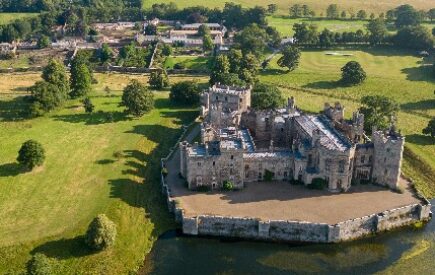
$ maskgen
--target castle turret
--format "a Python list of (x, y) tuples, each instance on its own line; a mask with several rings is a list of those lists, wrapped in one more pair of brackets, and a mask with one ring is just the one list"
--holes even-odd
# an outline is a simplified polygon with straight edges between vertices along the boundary
[(372, 170), (372, 180), (379, 184), (388, 186), (395, 190), (398, 186), (401, 173), (401, 166), (402, 162), (405, 138), (399, 134), (392, 130), (387, 132), (379, 131), (373, 131), (372, 140), (374, 147), (374, 158)]

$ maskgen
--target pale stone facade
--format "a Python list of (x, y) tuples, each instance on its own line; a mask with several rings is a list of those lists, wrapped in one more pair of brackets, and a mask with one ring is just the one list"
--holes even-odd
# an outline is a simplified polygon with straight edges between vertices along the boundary
[(333, 107), (326, 103), (323, 113), (316, 115), (302, 114), (296, 107), (294, 98), (289, 98), (286, 109), (266, 110), (255, 110), (251, 108), (251, 92), (249, 88), (230, 87), (215, 85), (203, 94), (201, 115), (205, 118), (201, 130), (201, 142), (193, 144), (185, 142), (180, 143), (180, 173), (186, 180), (191, 190), (204, 185), (214, 189), (221, 188), (225, 181), (231, 181), (235, 188), (243, 188), (245, 183), (267, 180), (286, 181), (298, 181), (309, 185), (315, 177), (327, 181), (329, 191), (345, 191), (349, 189), (352, 181), (370, 181), (393, 188), (397, 188), (401, 171), (401, 164), (404, 145), (404, 138), (392, 130), (388, 132), (374, 131), (371, 141), (363, 132), (364, 116), (356, 111), (350, 121), (344, 120), (344, 108), (338, 102)]

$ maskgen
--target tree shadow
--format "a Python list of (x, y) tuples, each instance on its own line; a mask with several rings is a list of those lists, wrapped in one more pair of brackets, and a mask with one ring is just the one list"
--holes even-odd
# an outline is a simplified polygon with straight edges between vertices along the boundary
[(127, 115), (126, 113), (117, 111), (113, 112), (107, 112), (100, 111), (93, 113), (89, 114), (85, 113), (66, 115), (59, 115), (53, 116), (54, 120), (66, 122), (71, 123), (85, 123), (85, 125), (96, 125), (110, 123), (114, 123), (122, 121), (132, 120), (133, 118)]
[(0, 100), (0, 121), (7, 121), (5, 122), (14, 121), (20, 121), (28, 119), (28, 110), (30, 102), (29, 101), (27, 96), (20, 96), (18, 97), (14, 97), (13, 99), (9, 100)]
[(427, 135), (419, 134), (412, 134), (410, 135), (406, 135), (406, 141), (411, 143), (424, 146), (428, 146), (435, 145), (435, 138), (432, 137)]
[(428, 110), (435, 109), (435, 99), (430, 99), (426, 100), (422, 100), (417, 102), (413, 102), (405, 103), (400, 105), (400, 108), (405, 111), (424, 110)]
[(347, 85), (342, 82), (343, 81), (337, 80), (339, 81), (319, 81), (306, 84), (302, 86), (303, 88), (316, 89), (334, 89), (346, 87), (352, 87), (349, 85)]
[(63, 239), (52, 241), (47, 242), (35, 248), (31, 252), (31, 254), (41, 253), (51, 258), (55, 258), (60, 260), (87, 256), (98, 252), (93, 250), (86, 246), (84, 240), (84, 236), (78, 236), (71, 239)]
[(402, 69), (401, 72), (406, 74), (407, 75), (406, 79), (412, 81), (424, 81), (428, 82), (435, 83), (435, 78), (433, 75), (433, 69), (431, 65), (422, 65), (418, 67), (406, 68)]
[(15, 162), (16, 163), (9, 163), (0, 165), (0, 177), (11, 177), (16, 176), (22, 173), (24, 173), (27, 171), (22, 166)]
[(267, 68), (269, 69), (262, 70), (260, 73), (261, 75), (266, 76), (270, 76), (283, 75), (288, 73), (288, 71), (287, 70), (275, 69)]
[(96, 161), (97, 164), (104, 165), (112, 164), (116, 162), (115, 160), (109, 159), (104, 159)]

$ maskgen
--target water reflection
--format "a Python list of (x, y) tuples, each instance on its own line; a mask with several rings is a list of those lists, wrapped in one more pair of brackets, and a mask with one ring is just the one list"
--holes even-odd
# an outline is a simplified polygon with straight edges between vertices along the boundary
[(348, 243), (330, 244), (295, 245), (223, 240), (181, 236), (173, 232), (168, 232), (157, 241), (152, 252), (145, 261), (145, 267), (139, 274), (151, 273), (156, 274), (304, 274), (310, 273), (359, 274), (385, 273), (390, 274), (431, 274), (435, 269), (435, 222), (432, 221), (422, 228), (410, 227), (369, 238)]

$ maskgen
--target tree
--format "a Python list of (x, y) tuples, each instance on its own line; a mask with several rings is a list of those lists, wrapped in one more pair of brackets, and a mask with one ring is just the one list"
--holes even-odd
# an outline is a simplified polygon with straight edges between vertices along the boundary
[(50, 46), (50, 41), (49, 37), (45, 36), (46, 35), (41, 35), (38, 40), (37, 45), (39, 49), (48, 48), (46, 47)]
[(47, 112), (49, 112), (63, 105), (66, 100), (66, 95), (61, 92), (57, 86), (48, 82), (44, 81), (37, 81), (35, 85), (29, 88), (31, 95), (32, 104), (30, 106), (30, 110), (29, 112), (31, 116), (40, 116)]
[(419, 25), (417, 26), (406, 26), (400, 29), (397, 33), (393, 38), (394, 44), (399, 47), (420, 50), (428, 50), (433, 48), (434, 42), (434, 37), (426, 27)]
[(137, 80), (133, 80), (123, 89), (122, 101), (121, 105), (126, 107), (126, 113), (139, 117), (152, 110), (154, 106), (154, 98), (153, 93), (149, 90)]
[(266, 47), (269, 41), (269, 37), (266, 32), (264, 28), (259, 27), (259, 25), (255, 24), (251, 24), (243, 29), (240, 33), (236, 34), (234, 39), (236, 48), (241, 49), (244, 54), (248, 53), (252, 53), (259, 57), (262, 54)]
[(400, 29), (401, 28), (407, 26), (416, 26), (420, 24), (421, 20), (420, 13), (416, 10), (410, 5), (405, 4), (407, 5), (402, 5), (396, 8), (395, 13), (396, 19), (395, 23), (396, 27)]
[(192, 81), (182, 81), (184, 82), (179, 82), (175, 84), (171, 87), (170, 96), (170, 100), (175, 103), (179, 104), (196, 105), (199, 103), (201, 90), (198, 84)]
[(223, 82), (224, 76), (230, 72), (230, 63), (227, 56), (223, 55), (218, 55), (214, 60), (213, 65), (211, 70), (210, 79), (209, 83), (212, 85), (216, 83), (218, 83)]
[(29, 140), (25, 142), (24, 142), (21, 147), (18, 153), (17, 161), (23, 166), (30, 170), (31, 170), (36, 167), (42, 165), (45, 159), (45, 151), (41, 144), (38, 142), (34, 140)]
[(252, 103), (251, 101), (251, 106), (256, 109), (273, 109), (278, 108), (283, 106), (285, 101), (279, 89), (275, 86), (258, 83), (253, 89), (251, 93)]
[(332, 46), (335, 42), (335, 36), (333, 32), (325, 28), (320, 34), (319, 37), (319, 45), (326, 48)]
[(348, 16), (347, 15), (346, 11), (342, 11), (340, 16), (343, 20), (344, 19)]
[(150, 73), (149, 82), (148, 82), (151, 88), (155, 89), (160, 90), (169, 86), (169, 78), (165, 70), (163, 69), (160, 69), (153, 71)]
[(290, 46), (286, 46), (282, 51), (282, 55), (277, 62), (277, 64), (281, 67), (287, 67), (289, 72), (294, 70), (298, 67), (301, 54), (301, 53), (298, 47), (291, 45)]
[(277, 5), (275, 4), (268, 4), (267, 9), (268, 13), (273, 14), (277, 11)]
[(433, 22), (435, 19), (435, 8), (433, 8), (428, 11), (428, 16), (431, 22)]
[(317, 26), (313, 24), (308, 25), (308, 24), (304, 22), (302, 23), (295, 23), (293, 26), (295, 43), (304, 45), (314, 45), (318, 43), (319, 35), (318, 36)]
[(327, 13), (327, 18), (334, 19), (340, 18), (339, 17), (339, 13), (338, 6), (335, 4), (330, 4), (327, 8), (326, 15)]
[(355, 61), (349, 61), (345, 66), (341, 68), (342, 73), (342, 77), (341, 81), (346, 84), (351, 85), (356, 85), (362, 83), (366, 78), (366, 74), (365, 72), (359, 63)]
[(211, 33), (210, 28), (205, 24), (203, 24), (199, 26), (197, 35), (202, 37), (206, 35), (210, 35)]
[(91, 87), (92, 79), (91, 73), (88, 67), (85, 63), (78, 63), (74, 64), (74, 61), (71, 67), (71, 88), (70, 97), (73, 98), (78, 98), (86, 95), (91, 91)]
[(378, 129), (385, 129), (388, 127), (392, 117), (395, 116), (399, 109), (399, 105), (395, 101), (388, 98), (384, 96), (377, 95), (375, 96), (364, 96), (361, 100), (362, 106), (360, 107), (360, 111), (364, 116), (364, 129), (368, 132), (372, 130), (374, 126)]
[(169, 44), (163, 44), (162, 49), (162, 54), (165, 56), (170, 56), (172, 54), (173, 50), (171, 45)]
[(359, 10), (357, 13), (357, 17), (358, 19), (363, 20), (367, 18), (367, 14), (365, 10)]
[(422, 133), (425, 135), (430, 135), (432, 138), (435, 137), (435, 117), (434, 117), (428, 122), (428, 126), (422, 130)]
[(144, 30), (146, 35), (156, 35), (157, 33), (157, 26), (153, 24), (148, 24), (145, 28)]
[(91, 113), (93, 112), (95, 107), (92, 103), (89, 97), (86, 97), (83, 101), (83, 105), (86, 113)]
[(69, 82), (67, 73), (63, 64), (57, 60), (53, 59), (51, 59), (48, 63), (46, 67), (44, 67), (42, 74), (42, 79), (47, 82), (54, 85), (58, 88), (60, 94), (66, 99), (67, 96), (69, 92)]
[(104, 64), (105, 63), (110, 61), (113, 55), (112, 49), (107, 45), (109, 44), (103, 43), (101, 48), (99, 52), (99, 56), (100, 62)]
[(85, 243), (91, 248), (97, 250), (103, 250), (113, 246), (116, 238), (117, 233), (116, 226), (107, 216), (103, 214), (99, 214), (90, 224), (87, 230), (85, 237)]
[(388, 31), (385, 23), (383, 19), (379, 18), (373, 20), (372, 19), (366, 27), (369, 33), (369, 40), (370, 44), (375, 45), (377, 45), (383, 43), (388, 34)]
[(289, 11), (290, 15), (290, 17), (297, 18), (302, 17), (303, 12), (302, 7), (298, 4), (294, 4), (294, 5), (290, 7)]
[(205, 51), (205, 52), (213, 50), (214, 45), (213, 42), (213, 41), (210, 35), (204, 35), (203, 38), (203, 51)]

